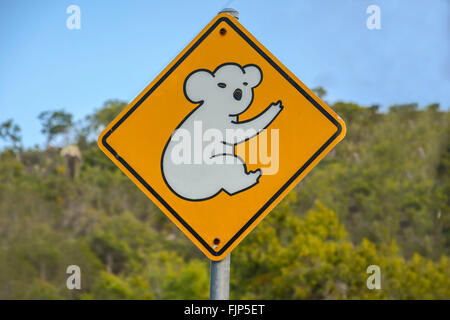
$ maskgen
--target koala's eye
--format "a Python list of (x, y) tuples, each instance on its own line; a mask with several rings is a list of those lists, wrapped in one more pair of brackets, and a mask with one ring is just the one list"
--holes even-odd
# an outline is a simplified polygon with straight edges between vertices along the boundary
[(224, 83), (218, 83), (217, 85), (219, 86), (217, 87), (224, 88), (226, 87), (226, 84)]
[(246, 86), (249, 84), (247, 82), (243, 82), (243, 85)]

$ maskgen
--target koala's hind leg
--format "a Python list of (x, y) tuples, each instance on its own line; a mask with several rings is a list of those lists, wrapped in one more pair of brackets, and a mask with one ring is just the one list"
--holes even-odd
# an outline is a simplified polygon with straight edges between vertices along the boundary
[(247, 172), (246, 170), (245, 163), (238, 157), (233, 155), (225, 154), (216, 157), (222, 157), (223, 162), (220, 166), (222, 172), (219, 173), (222, 175), (222, 188), (228, 193), (232, 195), (239, 192), (249, 188), (257, 184), (262, 173), (260, 169), (255, 171)]

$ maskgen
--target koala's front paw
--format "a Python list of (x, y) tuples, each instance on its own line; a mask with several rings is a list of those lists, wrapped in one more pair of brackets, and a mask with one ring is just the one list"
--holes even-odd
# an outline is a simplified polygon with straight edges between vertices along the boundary
[(274, 104), (274, 103), (271, 104), (271, 108), (275, 113), (276, 114), (277, 114), (284, 108), (280, 99), (278, 102)]

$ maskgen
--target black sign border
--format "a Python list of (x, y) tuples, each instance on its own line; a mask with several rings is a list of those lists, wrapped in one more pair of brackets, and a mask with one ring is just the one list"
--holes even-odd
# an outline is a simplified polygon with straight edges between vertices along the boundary
[[(133, 107), (129, 109), (127, 113), (102, 137), (101, 141), (103, 145), (132, 175), (162, 204), (191, 234), (214, 256), (219, 256), (223, 254), (245, 230), (249, 228), (252, 224), (288, 187), (342, 132), (342, 125), (335, 119), (315, 100), (280, 67), (259, 47), (227, 17), (220, 17), (183, 55), (158, 81), (155, 85), (151, 87)], [(217, 252), (187, 224), (181, 217), (152, 187), (107, 143), (107, 139), (156, 89), (186, 58), (221, 22), (225, 22), (232, 28), (271, 65), (314, 106), (337, 127), (337, 130), (304, 165), (267, 201), (245, 225)]]

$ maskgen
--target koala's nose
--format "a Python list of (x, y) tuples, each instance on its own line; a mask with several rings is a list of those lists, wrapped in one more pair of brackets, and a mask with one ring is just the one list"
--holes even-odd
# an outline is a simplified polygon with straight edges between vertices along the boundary
[(239, 100), (237, 101), (241, 100), (242, 96), (242, 90), (238, 88), (239, 89), (236, 89), (233, 93), (233, 95), (234, 99)]

